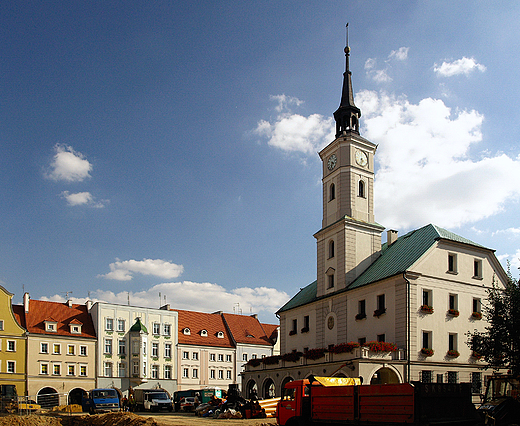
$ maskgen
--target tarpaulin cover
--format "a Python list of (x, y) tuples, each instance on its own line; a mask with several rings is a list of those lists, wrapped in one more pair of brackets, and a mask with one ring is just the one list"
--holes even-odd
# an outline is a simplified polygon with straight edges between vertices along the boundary
[(361, 381), (360, 378), (353, 378), (331, 377), (321, 377), (315, 376), (314, 379), (324, 386), (348, 386), (361, 385)]

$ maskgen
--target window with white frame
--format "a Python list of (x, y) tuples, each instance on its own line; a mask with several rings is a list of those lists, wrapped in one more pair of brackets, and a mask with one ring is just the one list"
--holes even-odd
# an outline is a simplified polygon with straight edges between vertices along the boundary
[(189, 376), (189, 369), (187, 368), (183, 368), (183, 378), (188, 378)]
[(16, 371), (16, 366), (15, 361), (7, 361), (7, 373), (15, 373)]
[(422, 305), (425, 306), (432, 306), (432, 291), (430, 290), (423, 290), (423, 298)]
[(140, 344), (138, 340), (133, 340), (132, 343), (132, 353), (138, 355), (139, 353)]
[(40, 363), (40, 374), (43, 375), (48, 375), (49, 373), (48, 367), (48, 363)]
[(453, 253), (448, 253), (448, 272), (451, 273), (457, 273), (457, 254)]
[(0, 331), (3, 331), (4, 329), (4, 321), (2, 320), (0, 320)]
[(118, 319), (117, 322), (117, 331), (120, 332), (125, 332), (126, 327), (125, 324), (125, 319)]
[(104, 353), (107, 354), (112, 354), (112, 339), (110, 338), (105, 338), (104, 341)]
[(478, 259), (475, 259), (474, 262), (474, 271), (473, 278), (481, 279), (482, 277), (482, 260)]
[(112, 363), (110, 362), (104, 362), (104, 376), (107, 377), (112, 377)]
[(192, 378), (196, 379), (197, 377), (198, 379), (198, 369), (194, 368), (193, 370), (192, 368)]
[(231, 370), (227, 370), (226, 373), (226, 379), (231, 380), (232, 376), (232, 374)]
[(105, 318), (105, 330), (108, 331), (113, 331), (114, 329), (114, 322), (113, 318)]
[(151, 356), (155, 358), (159, 356), (159, 343), (157, 342), (152, 342), (152, 347)]
[(224, 358), (223, 354), (218, 354), (218, 360), (219, 362), (223, 362)]
[(126, 377), (126, 363), (119, 363), (118, 366), (118, 376), (121, 377)]
[(155, 335), (160, 335), (160, 323), (153, 323), (153, 330), (152, 334)]
[(216, 370), (212, 369), (210, 371), (210, 379), (215, 379), (216, 375), (215, 376), (215, 371)]
[(75, 345), (68, 345), (67, 348), (67, 354), (70, 355), (75, 355)]
[(473, 298), (472, 307), (472, 312), (476, 314), (481, 314), (481, 299), (479, 298)]
[(154, 379), (158, 379), (159, 377), (159, 365), (153, 364), (151, 367), (151, 378)]
[(226, 360), (227, 362), (231, 362), (232, 360), (232, 356), (229, 354), (226, 355)]
[(449, 333), (448, 340), (448, 349), (451, 351), (457, 351), (458, 347), (457, 342), (457, 334), (455, 333)]
[(454, 383), (458, 383), (458, 372), (454, 371), (451, 371), (447, 372), (447, 383), (454, 384)]
[(137, 375), (139, 374), (139, 361), (133, 361), (132, 368), (132, 374)]
[(172, 377), (172, 366), (170, 365), (165, 365), (164, 368), (164, 379), (171, 379)]
[(449, 307), (448, 305), (449, 310), (458, 310), (458, 295), (456, 294), (449, 294)]
[[(16, 342), (13, 340), (8, 340), (7, 345), (7, 351), (12, 352), (16, 352)], [(47, 352), (44, 353), (48, 353), (48, 345), (47, 347)]]
[(118, 354), (121, 355), (125, 355), (126, 353), (126, 341), (123, 339), (119, 339), (118, 344)]
[(189, 359), (189, 352), (187, 351), (183, 351), (182, 356), (183, 359)]
[(75, 365), (73, 364), (69, 364), (68, 367), (68, 375), (70, 376), (74, 376), (75, 374)]
[(143, 377), (146, 377), (147, 375), (147, 366), (146, 362), (143, 362)]
[(87, 356), (87, 346), (81, 345), (80, 348), (80, 356)]
[(143, 351), (143, 355), (146, 355), (147, 351), (147, 343), (145, 342), (144, 341), (142, 347)]
[[(48, 352), (48, 343), (41, 342), (40, 345), (40, 353), (45, 354), (49, 353)], [(8, 350), (10, 350), (9, 347), (8, 345)]]
[(53, 344), (53, 354), (59, 355), (60, 353), (61, 355), (61, 345), (59, 344)]
[(210, 353), (210, 361), (216, 361), (216, 354), (214, 353)]
[(80, 376), (82, 377), (86, 377), (87, 375), (87, 365), (82, 364), (81, 366), (80, 364)]
[(53, 375), (61, 375), (61, 364), (55, 363), (57, 364), (53, 364)]
[(192, 355), (192, 359), (194, 360), (198, 360), (198, 352), (193, 352)]
[(171, 358), (172, 354), (172, 349), (171, 351), (172, 346), (171, 343), (165, 343), (164, 348), (164, 354), (165, 358)]
[(46, 325), (45, 327), (46, 331), (51, 332), (57, 332), (57, 323), (55, 322), (50, 322), (46, 321), (45, 323)]
[(431, 349), (432, 347), (432, 332), (430, 331), (423, 331), (422, 334), (422, 348), (427, 349)]
[(164, 324), (163, 327), (163, 334), (166, 336), (170, 336), (171, 334), (171, 324)]
[(248, 361), (248, 355), (247, 353), (243, 353), (243, 357), (242, 355), (243, 361)]
[(218, 379), (223, 379), (224, 375), (224, 371), (222, 370), (218, 370)]

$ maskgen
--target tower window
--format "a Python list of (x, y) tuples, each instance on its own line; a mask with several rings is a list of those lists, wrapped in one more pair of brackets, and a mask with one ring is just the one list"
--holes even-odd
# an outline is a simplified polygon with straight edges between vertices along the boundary
[(332, 183), (329, 188), (329, 201), (331, 201), (335, 199), (335, 185), (336, 184)]
[(331, 274), (327, 276), (328, 278), (328, 286), (327, 288), (329, 289), (334, 287), (334, 276), (335, 275)]
[(363, 180), (359, 180), (358, 189), (358, 196), (364, 198), (365, 198), (365, 182)]
[(334, 240), (331, 240), (329, 243), (329, 259), (334, 257), (335, 255)]

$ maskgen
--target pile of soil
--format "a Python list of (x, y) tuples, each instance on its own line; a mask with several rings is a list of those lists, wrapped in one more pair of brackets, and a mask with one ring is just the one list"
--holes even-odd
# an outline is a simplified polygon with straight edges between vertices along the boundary
[(36, 415), (23, 416), (11, 415), (0, 418), (0, 426), (159, 426), (154, 419), (141, 417), (133, 413), (125, 412), (114, 412), (105, 414), (77, 416), (58, 416)]

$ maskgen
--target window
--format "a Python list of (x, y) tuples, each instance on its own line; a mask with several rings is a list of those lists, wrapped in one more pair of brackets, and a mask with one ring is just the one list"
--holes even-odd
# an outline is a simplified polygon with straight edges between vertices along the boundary
[(223, 373), (225, 372), (222, 370), (218, 370), (218, 379), (223, 379), (224, 375)]
[(80, 346), (80, 356), (87, 356), (87, 346), (82, 346), (84, 345)]
[(147, 376), (147, 372), (146, 368), (147, 366), (146, 362), (143, 362), (143, 377), (146, 377)]
[(358, 302), (358, 312), (356, 316), (356, 319), (359, 320), (366, 318), (366, 302), (365, 300), (361, 300), (359, 301)]
[(453, 333), (449, 333), (449, 337), (448, 341), (449, 345), (449, 350), (452, 351), (450, 350), (456, 351), (457, 349), (457, 334)]
[(224, 360), (224, 355), (222, 354), (218, 354), (218, 360), (219, 362), (223, 362)]
[(455, 371), (449, 371), (447, 374), (447, 383), (458, 383), (458, 373)]
[(481, 299), (477, 298), (473, 298), (472, 308), (472, 312), (480, 314), (481, 312)]
[(360, 180), (358, 186), (358, 196), (364, 198), (365, 198), (365, 182), (362, 180)]
[(303, 319), (303, 327), (301, 331), (303, 333), (305, 333), (309, 331), (310, 327), (310, 318), (307, 314)]
[(170, 365), (165, 365), (164, 368), (164, 379), (171, 379), (172, 377), (172, 366)]
[(160, 324), (158, 323), (153, 323), (153, 335), (160, 335)]
[(217, 338), (224, 338), (224, 333), (221, 331), (220, 330), (217, 334)]
[(82, 377), (86, 377), (87, 375), (87, 366), (85, 365), (80, 365), (80, 376)]
[(104, 376), (107, 377), (112, 377), (112, 363), (110, 362), (105, 362), (104, 365)]
[(474, 260), (474, 274), (473, 278), (478, 278), (478, 279), (482, 278), (482, 261), (480, 260)]
[(143, 342), (143, 355), (146, 355), (147, 346), (147, 342)]
[(329, 289), (334, 288), (334, 272), (327, 274), (327, 288)]
[(106, 338), (104, 341), (104, 353), (107, 354), (112, 354), (112, 339), (110, 339)]
[(169, 324), (164, 324), (163, 329), (164, 333), (162, 333), (166, 336), (170, 336), (171, 334), (171, 325)]
[(60, 354), (61, 352), (61, 345), (59, 344), (54, 344), (53, 347), (53, 354)]
[(198, 379), (198, 369), (194, 368), (193, 370), (192, 368), (192, 378), (196, 379), (197, 377)]
[(216, 355), (213, 353), (211, 353), (210, 356), (210, 361), (216, 361)]
[(231, 370), (227, 370), (226, 373), (226, 379), (231, 380), (232, 376), (231, 378), (231, 372), (232, 374)]
[(67, 350), (67, 354), (70, 355), (75, 355), (75, 345), (68, 345)]
[(213, 370), (210, 370), (210, 379), (215, 379), (216, 375), (215, 377), (215, 370), (211, 369)]
[(452, 310), (457, 310), (458, 308), (458, 298), (456, 294), (450, 294), (449, 297), (449, 309)]
[(452, 253), (449, 253), (448, 256), (448, 272), (453, 273), (457, 273), (457, 255)]
[(138, 340), (133, 340), (132, 343), (132, 353), (138, 355), (139, 353), (140, 344)]
[(111, 318), (106, 318), (105, 321), (105, 330), (108, 331), (113, 331), (114, 327), (114, 320)]
[(171, 347), (171, 343), (165, 343), (165, 349), (164, 354), (165, 358), (171, 358), (172, 354)]
[(52, 332), (56, 332), (57, 330), (57, 323), (53, 322), (45, 322), (46, 326), (46, 331)]
[(80, 326), (77, 325), (73, 325), (69, 328), (71, 329), (71, 333), (75, 334), (79, 334), (81, 333)]
[(432, 379), (433, 373), (431, 370), (422, 370), (421, 373), (420, 377), (421, 375), (420, 381), (423, 383), (432, 383)]
[(186, 328), (183, 329), (183, 334), (186, 335), (191, 335), (191, 333), (190, 329), (186, 327)]
[[(40, 343), (40, 353), (45, 354), (49, 353), (48, 352), (48, 343)], [(9, 349), (9, 341), (8, 344), (8, 351), (13, 349)]]
[(125, 320), (123, 319), (118, 319), (117, 324), (117, 331), (120, 332), (125, 332)]
[(53, 364), (53, 375), (61, 375), (61, 365), (59, 364)]
[(73, 364), (69, 364), (68, 367), (68, 375), (70, 376), (74, 376), (75, 374), (75, 365)]
[(7, 361), (7, 373), (14, 373), (16, 372), (15, 365), (15, 361)]
[(242, 357), (243, 359), (243, 361), (248, 361), (248, 354), (246, 353), (244, 353)]
[(152, 347), (151, 356), (154, 357), (158, 357), (159, 355), (159, 344), (158, 342), (154, 342), (152, 343)]
[(332, 258), (334, 258), (335, 254), (334, 240), (331, 240), (329, 243), (329, 250), (328, 255), (329, 259)]
[(118, 377), (126, 377), (126, 364), (124, 363), (119, 363), (118, 366)]
[(378, 334), (377, 337), (377, 341), (380, 342), (385, 342), (385, 334)]
[(154, 379), (158, 379), (159, 377), (159, 366), (155, 364), (151, 366), (151, 378)]
[(183, 351), (183, 355), (182, 358), (185, 359), (189, 359), (189, 352), (187, 351)]
[(4, 329), (4, 321), (2, 320), (0, 320), (0, 331), (3, 331)]
[(476, 394), (480, 394), (482, 390), (482, 377), (480, 372), (472, 372), (471, 375), (472, 393)]
[(333, 182), (329, 187), (329, 201), (331, 201), (335, 199), (335, 185)]
[(194, 360), (198, 360), (198, 352), (193, 352), (192, 355), (192, 359)]
[(442, 374), (437, 374), (437, 383), (442, 383), (440, 384), (444, 383), (444, 375)]
[(366, 342), (366, 337), (361, 337), (363, 338), (358, 338), (358, 342), (360, 346), (363, 346)]
[(290, 332), (289, 333), (290, 335), (294, 335), (297, 334), (297, 319), (293, 319), (292, 322), (292, 328)]
[(256, 359), (257, 357), (257, 355), (256, 354), (252, 354), (251, 357), (252, 359)]
[(118, 354), (121, 355), (125, 355), (126, 353), (126, 344), (125, 340), (120, 339), (118, 342)]
[(188, 378), (189, 376), (189, 370), (188, 368), (184, 368), (183, 371), (183, 378)]
[(226, 357), (226, 362), (231, 362), (232, 360), (232, 356), (229, 354), (227, 354)]
[(203, 329), (200, 333), (202, 337), (207, 337), (208, 335), (208, 334), (207, 330)]
[(385, 301), (385, 294), (382, 294), (377, 296), (377, 309), (381, 311), (382, 311), (386, 310)]
[(432, 336), (431, 331), (423, 331), (422, 336), (422, 348), (427, 349), (431, 349), (432, 347)]
[(422, 304), (425, 306), (432, 306), (432, 291), (430, 290), (423, 290), (423, 299)]
[(48, 364), (46, 363), (41, 363), (40, 366), (40, 374), (44, 375), (48, 375)]
[(132, 368), (132, 374), (134, 375), (138, 375), (139, 373), (139, 361), (133, 361)]

